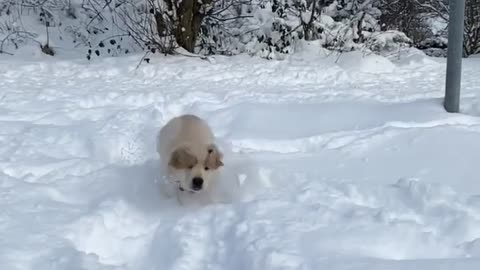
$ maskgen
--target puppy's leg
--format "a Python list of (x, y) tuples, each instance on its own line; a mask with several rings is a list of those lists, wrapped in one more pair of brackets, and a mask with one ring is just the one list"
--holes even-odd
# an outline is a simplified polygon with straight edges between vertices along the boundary
[(207, 204), (215, 204), (222, 203), (222, 190), (219, 181), (220, 174), (217, 172), (211, 176), (211, 182), (209, 185), (207, 190), (205, 190), (204, 198), (204, 202)]
[(172, 188), (168, 181), (168, 177), (166, 176), (165, 176), (161, 178), (160, 183), (160, 191), (165, 198), (173, 198), (174, 194), (172, 192)]
[(190, 207), (195, 207), (198, 203), (195, 197), (190, 192), (186, 191), (177, 190), (176, 195), (177, 193), (177, 200), (180, 206), (185, 207), (192, 208)]
[(160, 170), (160, 176), (159, 181), (160, 191), (162, 195), (166, 198), (172, 198), (176, 195), (174, 193), (175, 191), (175, 186), (172, 181), (172, 176), (170, 172), (165, 164), (162, 164)]

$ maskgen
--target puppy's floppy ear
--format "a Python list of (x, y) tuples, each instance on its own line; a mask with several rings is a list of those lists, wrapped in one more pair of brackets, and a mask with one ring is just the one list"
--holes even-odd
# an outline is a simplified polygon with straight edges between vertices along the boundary
[(224, 166), (224, 164), (222, 160), (223, 158), (223, 154), (218, 148), (215, 144), (208, 145), (208, 149), (207, 147), (208, 153), (207, 162), (207, 166), (213, 169), (216, 169), (222, 166)]
[(179, 147), (181, 148), (177, 148), (174, 152), (173, 151), (170, 158), (169, 165), (177, 169), (186, 169), (190, 167), (195, 165), (197, 163), (197, 159), (194, 155), (190, 153), (187, 147)]

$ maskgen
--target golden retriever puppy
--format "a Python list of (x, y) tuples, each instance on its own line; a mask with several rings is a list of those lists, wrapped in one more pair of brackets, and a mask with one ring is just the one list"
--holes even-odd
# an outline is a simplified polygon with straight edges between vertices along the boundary
[(223, 155), (215, 143), (215, 138), (213, 133), (206, 121), (194, 115), (187, 114), (173, 118), (165, 125), (161, 129), (157, 137), (157, 151), (160, 156), (161, 163), (161, 167), (163, 178), (167, 180), (167, 184), (177, 184), (176, 189), (177, 195), (180, 193), (200, 193), (209, 189), (210, 185), (217, 179), (219, 168), (223, 166)]

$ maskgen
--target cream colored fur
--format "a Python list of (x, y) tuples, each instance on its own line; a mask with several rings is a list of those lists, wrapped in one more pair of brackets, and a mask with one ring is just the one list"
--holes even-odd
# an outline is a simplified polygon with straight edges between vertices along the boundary
[[(157, 151), (160, 156), (162, 177), (166, 180), (166, 184), (171, 186), (169, 194), (173, 185), (179, 198), (198, 196), (198, 194), (205, 193), (208, 195), (212, 185), (217, 180), (219, 170), (223, 165), (223, 155), (215, 143), (215, 138), (213, 133), (206, 121), (194, 115), (186, 114), (172, 119), (164, 126), (161, 129), (157, 138)], [(193, 178), (199, 178), (203, 179), (202, 189), (194, 190), (193, 185)], [(164, 186), (163, 185), (162, 189), (166, 189), (170, 187)]]

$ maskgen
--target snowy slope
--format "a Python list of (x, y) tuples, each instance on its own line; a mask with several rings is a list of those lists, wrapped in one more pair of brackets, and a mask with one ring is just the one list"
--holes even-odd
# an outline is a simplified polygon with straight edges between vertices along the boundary
[[(9, 270), (32, 269), (162, 269), (227, 269), (231, 270), (276, 269), (423, 269), (480, 269), (480, 125), (480, 58), (465, 59), (461, 114), (446, 114), (442, 108), (445, 63), (440, 59), (427, 58), (415, 53), (389, 59), (355, 53), (327, 57), (316, 51), (277, 62), (240, 56), (231, 58), (216, 57), (211, 61), (185, 57), (159, 57), (135, 70), (140, 56), (107, 59), (91, 62), (43, 57), (31, 60), (0, 56), (0, 268)], [(223, 181), (223, 203), (202, 208), (182, 208), (174, 201), (162, 197), (156, 184), (158, 168), (154, 145), (155, 133), (170, 118), (184, 112), (193, 112), (209, 120), (226, 154)]]

